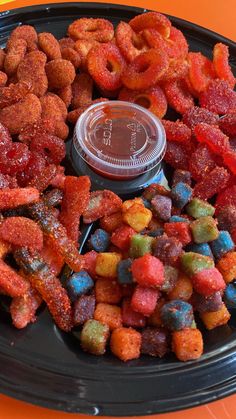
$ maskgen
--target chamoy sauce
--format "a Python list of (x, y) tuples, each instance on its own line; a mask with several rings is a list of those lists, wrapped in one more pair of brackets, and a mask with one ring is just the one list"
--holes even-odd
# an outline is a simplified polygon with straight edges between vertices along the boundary
[(154, 181), (159, 182), (163, 175), (161, 164), (166, 148), (166, 139), (164, 129), (159, 119), (153, 114), (144, 108), (132, 103), (120, 101), (111, 101), (98, 103), (90, 107), (81, 115), (76, 124), (74, 134), (71, 152), (72, 162), (78, 174), (89, 174), (95, 189), (107, 188), (122, 195), (136, 192)]

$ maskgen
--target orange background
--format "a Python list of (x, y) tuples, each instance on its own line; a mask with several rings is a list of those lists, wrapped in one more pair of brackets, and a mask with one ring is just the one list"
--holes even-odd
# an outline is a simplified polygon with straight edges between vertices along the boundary
[[(236, 41), (236, 26), (235, 22), (236, 8), (236, 0), (135, 0), (113, 0), (109, 3), (123, 4), (152, 9), (188, 20), (210, 29)], [(70, 414), (54, 411), (20, 402), (5, 396), (0, 396), (0, 419), (88, 419), (88, 415)], [(143, 416), (143, 418), (158, 419), (236, 419), (236, 395), (213, 403), (188, 410), (174, 413), (149, 416)], [(51, 1), (43, 0), (6, 0), (8, 1), (0, 0), (0, 11), (5, 11), (17, 7), (21, 7), (33, 4), (49, 3)]]

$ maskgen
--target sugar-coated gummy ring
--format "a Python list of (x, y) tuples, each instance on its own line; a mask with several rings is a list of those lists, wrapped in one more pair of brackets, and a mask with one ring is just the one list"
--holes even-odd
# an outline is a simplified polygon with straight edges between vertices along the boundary
[(214, 79), (216, 74), (214, 69), (213, 64), (210, 60), (199, 52), (200, 53), (194, 53), (190, 52), (188, 55), (189, 71), (189, 77), (191, 84), (196, 92), (200, 93), (206, 89), (210, 81)]
[(101, 42), (107, 42), (111, 41), (114, 35), (114, 30), (113, 26), (111, 22), (105, 19), (83, 18), (74, 21), (68, 28), (68, 35), (75, 41), (79, 39), (86, 40), (95, 40)]
[(157, 12), (149, 12), (136, 16), (132, 19), (129, 22), (130, 25), (135, 32), (140, 32), (145, 29), (152, 28), (157, 30), (164, 38), (168, 38), (170, 34), (171, 23), (169, 19), (165, 16), (164, 15)]
[(168, 39), (164, 39), (158, 31), (158, 30), (152, 28), (146, 29), (142, 33), (143, 37), (149, 46), (151, 48), (160, 49), (166, 52), (170, 59), (183, 59), (187, 56), (188, 50), (188, 45), (186, 40), (184, 36), (181, 31), (172, 26), (170, 29), (170, 35)]
[(135, 91), (124, 88), (120, 91), (119, 100), (128, 101), (139, 105), (144, 107), (153, 113), (159, 118), (163, 118), (166, 113), (167, 109), (167, 101), (164, 93), (162, 89), (158, 86), (154, 86), (142, 92)]
[(213, 63), (215, 71), (218, 77), (228, 82), (230, 87), (233, 89), (235, 85), (236, 80), (231, 70), (229, 63), (229, 55), (228, 46), (227, 46), (222, 43), (216, 43), (213, 49)]
[(147, 46), (143, 39), (141, 35), (135, 33), (129, 24), (125, 22), (120, 22), (116, 29), (115, 36), (117, 45), (119, 48), (121, 52), (128, 62), (129, 62), (133, 61), (135, 57), (139, 55), (143, 52), (147, 50)]
[(117, 89), (121, 86), (121, 75), (125, 69), (126, 65), (125, 61), (120, 52), (117, 46), (111, 43), (105, 43), (107, 44), (102, 44), (97, 47), (91, 49), (88, 55), (87, 61), (88, 65), (88, 69), (89, 73), (101, 89), (109, 91), (113, 91)]
[(124, 85), (128, 88), (132, 90), (145, 90), (155, 85), (167, 69), (169, 64), (169, 61), (167, 56), (164, 52), (155, 50), (156, 49), (151, 49), (136, 57), (133, 62), (129, 64), (122, 76), (122, 80)]
[(183, 78), (187, 77), (188, 74), (189, 66), (186, 60), (180, 59), (172, 59), (169, 64), (169, 66), (168, 68), (163, 75), (160, 80), (160, 82), (171, 81), (179, 79), (183, 79)]
[(180, 79), (182, 80), (177, 80), (171, 81), (164, 83), (164, 91), (166, 95), (167, 99), (168, 102), (171, 107), (181, 114), (185, 113), (188, 109), (194, 106), (194, 101), (192, 96), (189, 91), (186, 83), (184, 79)]

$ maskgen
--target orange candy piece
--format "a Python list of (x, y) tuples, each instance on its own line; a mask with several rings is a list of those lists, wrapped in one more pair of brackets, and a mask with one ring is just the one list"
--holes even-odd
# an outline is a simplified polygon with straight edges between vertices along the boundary
[(136, 56), (140, 55), (140, 53), (144, 52), (148, 49), (146, 44), (144, 40), (141, 35), (135, 33), (129, 24), (125, 22), (120, 22), (116, 28), (115, 37), (117, 45), (119, 48), (122, 54), (128, 62), (132, 62)]
[(41, 250), (43, 246), (43, 235), (41, 230), (39, 226), (33, 221), (28, 218), (22, 217), (8, 217), (1, 223), (0, 230), (0, 238), (16, 246), (25, 247), (29, 247), (35, 250)]
[(205, 123), (201, 123), (196, 125), (194, 129), (194, 133), (196, 137), (199, 142), (207, 144), (210, 150), (217, 154), (221, 155), (228, 151), (230, 147), (229, 142), (229, 138), (224, 134), (222, 132), (219, 128)]
[(29, 289), (29, 283), (12, 268), (7, 264), (4, 261), (0, 260), (0, 287), (3, 292), (12, 297), (16, 297), (21, 296)]
[(128, 23), (135, 32), (140, 32), (144, 30), (144, 29), (148, 29), (151, 28), (157, 30), (163, 38), (169, 38), (170, 34), (171, 23), (169, 19), (165, 16), (164, 15), (157, 12), (148, 12), (136, 16), (132, 19)]
[(4, 210), (19, 207), (17, 206), (25, 205), (39, 201), (39, 191), (35, 188), (29, 187), (27, 188), (1, 189), (0, 192), (0, 210)]
[(229, 86), (233, 89), (235, 85), (235, 80), (236, 80), (233, 74), (229, 64), (229, 50), (228, 46), (222, 43), (218, 43), (214, 46), (213, 53), (213, 65), (218, 78), (224, 80), (228, 82)]
[(105, 43), (111, 41), (114, 35), (114, 29), (112, 23), (106, 19), (96, 18), (98, 19), (90, 18), (80, 18), (71, 23), (68, 28), (68, 35), (74, 40), (94, 40), (99, 42), (103, 42)]
[(121, 89), (119, 96), (119, 100), (128, 101), (144, 107), (154, 114), (159, 118), (163, 118), (167, 111), (167, 101), (164, 93), (162, 89), (158, 86), (154, 86), (144, 91), (136, 91), (125, 88)]
[(122, 76), (122, 80), (124, 85), (128, 88), (132, 90), (145, 90), (155, 85), (165, 72), (168, 69), (169, 61), (167, 54), (161, 51), (157, 51), (156, 49), (151, 49), (136, 57), (128, 66), (124, 72)]

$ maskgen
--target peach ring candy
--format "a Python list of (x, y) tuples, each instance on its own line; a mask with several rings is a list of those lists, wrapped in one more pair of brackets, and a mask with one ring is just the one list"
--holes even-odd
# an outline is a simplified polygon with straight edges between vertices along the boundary
[(133, 62), (129, 64), (122, 76), (122, 80), (124, 85), (128, 88), (132, 90), (145, 90), (155, 85), (168, 68), (169, 60), (167, 56), (164, 52), (155, 49), (151, 49), (136, 57)]
[(145, 29), (152, 28), (157, 30), (163, 37), (164, 38), (168, 38), (170, 34), (171, 23), (169, 19), (165, 16), (164, 15), (157, 12), (148, 12), (143, 14), (135, 16), (133, 19), (131, 19), (129, 23), (132, 28), (135, 32), (140, 32)]
[(160, 49), (166, 52), (170, 59), (183, 59), (187, 56), (188, 50), (188, 45), (186, 39), (181, 31), (172, 26), (170, 30), (170, 35), (168, 39), (164, 39), (161, 35), (157, 30), (152, 28), (148, 29), (145, 29), (142, 33), (143, 36), (150, 48)]
[(88, 55), (88, 69), (89, 73), (97, 84), (102, 90), (113, 91), (121, 87), (121, 75), (125, 69), (126, 65), (125, 61), (120, 52), (117, 46), (111, 43), (105, 43), (107, 44), (102, 44), (95, 48), (91, 49)]
[(128, 62), (129, 62), (133, 61), (136, 56), (140, 55), (140, 54), (148, 49), (146, 44), (140, 35), (135, 33), (132, 29), (130, 25), (128, 23), (121, 21), (118, 25), (116, 29), (115, 36), (117, 45), (119, 48), (122, 54)]
[(218, 43), (214, 46), (213, 53), (213, 63), (215, 71), (218, 77), (228, 82), (230, 87), (233, 89), (235, 85), (235, 80), (236, 80), (231, 70), (229, 63), (229, 55), (228, 46), (222, 43)]
[(194, 100), (188, 89), (187, 85), (184, 79), (180, 79), (182, 80), (175, 80), (167, 82), (165, 82), (164, 87), (164, 91), (166, 95), (167, 99), (169, 105), (179, 113), (181, 114), (185, 113), (188, 109), (194, 106)]
[(99, 42), (107, 42), (111, 41), (114, 35), (114, 29), (112, 23), (105, 19), (83, 18), (76, 20), (69, 25), (68, 30), (68, 36), (75, 40), (75, 41), (79, 39), (86, 40), (95, 40)]
[(196, 92), (200, 93), (204, 91), (207, 87), (210, 81), (215, 78), (215, 71), (212, 62), (206, 57), (199, 52), (197, 53), (191, 52), (188, 54), (189, 72), (189, 78), (192, 86)]
[(119, 96), (119, 100), (125, 101), (132, 102), (138, 105), (142, 106), (150, 111), (160, 118), (163, 118), (167, 111), (167, 101), (164, 93), (162, 89), (158, 86), (154, 86), (142, 92), (131, 90), (124, 87), (120, 92)]

